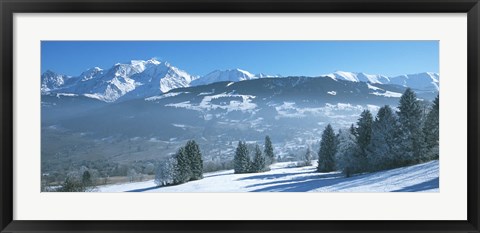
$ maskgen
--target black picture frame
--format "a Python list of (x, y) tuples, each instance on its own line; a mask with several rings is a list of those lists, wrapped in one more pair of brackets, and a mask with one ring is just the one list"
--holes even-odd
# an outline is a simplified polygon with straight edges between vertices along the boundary
[[(1, 131), (0, 182), (0, 232), (374, 232), (479, 232), (479, 142), (480, 128), (478, 124), (479, 101), (479, 47), (479, 26), (480, 5), (478, 0), (307, 0), (139, 0), (75, 0), (71, 1), (61, 0), (0, 0), (1, 14), (1, 60), (0, 64), (1, 76), (1, 116), (0, 127)], [(21, 221), (13, 220), (13, 124), (14, 120), (13, 111), (13, 14), (18, 13), (86, 13), (155, 13), (159, 12), (178, 13), (312, 13), (436, 13), (462, 12), (468, 14), (468, 158), (468, 212), (466, 221), (217, 221), (213, 220), (209, 221)]]

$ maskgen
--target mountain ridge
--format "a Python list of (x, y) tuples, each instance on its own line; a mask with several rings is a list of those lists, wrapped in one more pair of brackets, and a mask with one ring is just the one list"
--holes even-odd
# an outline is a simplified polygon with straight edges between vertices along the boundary
[[(41, 75), (41, 91), (42, 95), (51, 94), (76, 94), (100, 100), (106, 102), (114, 102), (132, 99), (141, 99), (166, 93), (172, 89), (204, 85), (219, 82), (239, 82), (264, 78), (286, 78), (278, 75), (254, 74), (240, 68), (213, 71), (201, 77), (192, 75), (187, 72), (176, 67), (165, 61), (159, 61), (154, 58), (147, 60), (134, 60), (124, 63), (117, 63), (105, 70), (96, 66), (83, 72), (78, 76), (70, 76), (61, 74), (48, 70)], [(414, 74), (408, 74), (389, 77), (382, 75), (374, 75), (358, 72), (335, 71), (337, 72), (322, 75), (317, 77), (328, 77), (336, 81), (341, 80), (353, 82), (364, 82), (372, 84), (391, 84), (409, 87), (418, 91), (439, 92), (439, 73), (425, 72)]]

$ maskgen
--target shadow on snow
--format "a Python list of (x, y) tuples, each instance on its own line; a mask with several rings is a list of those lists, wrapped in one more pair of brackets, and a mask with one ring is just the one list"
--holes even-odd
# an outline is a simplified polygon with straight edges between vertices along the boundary
[[(260, 183), (248, 186), (246, 188), (268, 186), (259, 189), (251, 190), (251, 192), (304, 192), (327, 187), (334, 186), (334, 192), (365, 185), (374, 185), (385, 181), (394, 177), (400, 176), (403, 178), (395, 180), (398, 182), (411, 180), (417, 178), (418, 174), (412, 174), (405, 176), (405, 170), (397, 169), (392, 170), (382, 171), (373, 173), (357, 175), (352, 177), (347, 178), (342, 174), (337, 172), (333, 173), (320, 174), (316, 176), (309, 176), (293, 177), (292, 179), (288, 179), (277, 181)], [(397, 192), (409, 192), (422, 191), (439, 187), (438, 178), (436, 178), (429, 181), (395, 190)], [(306, 173), (292, 173), (274, 174), (270, 175), (266, 174), (242, 178), (243, 179), (249, 179), (270, 180), (285, 177), (292, 175), (311, 174), (312, 172)], [(421, 169), (425, 166), (417, 166), (406, 170), (414, 170)], [(427, 173), (436, 171), (431, 169), (423, 170)]]
[[(239, 181), (246, 180), (266, 180), (277, 179), (295, 175), (304, 174), (306, 174), (306, 172), (296, 172), (292, 173), (287, 173), (269, 174), (256, 175), (240, 178), (236, 179)], [(312, 172), (307, 172), (310, 173)]]
[[(419, 174), (414, 171), (422, 171), (423, 174), (435, 173), (439, 172), (434, 167), (425, 169), (425, 165), (418, 165), (408, 168), (396, 169), (365, 174), (362, 174), (347, 178), (341, 172), (321, 173), (316, 173), (315, 169), (311, 169), (297, 172), (270, 174), (262, 174), (249, 176), (236, 179), (236, 181), (249, 180), (258, 180), (258, 183), (245, 186), (245, 188), (259, 188), (250, 191), (253, 192), (305, 192), (321, 188), (332, 187), (332, 192), (336, 192), (365, 185), (380, 185), (389, 179), (394, 178), (396, 183), (406, 181), (415, 180)], [(439, 187), (439, 178), (437, 177), (427, 181), (398, 189), (391, 192), (413, 192), (434, 189)], [(152, 186), (152, 187), (130, 190), (126, 192), (142, 192), (162, 188), (158, 186)], [(232, 175), (232, 173), (220, 173), (205, 177), (205, 178), (228, 175)], [(328, 188), (326, 191), (329, 192)]]
[(143, 192), (156, 189), (161, 188), (160, 186), (154, 186), (150, 187), (138, 189), (135, 189), (127, 191), (125, 192)]
[(394, 192), (410, 192), (423, 191), (432, 189), (439, 188), (439, 179), (438, 177), (427, 181), (400, 189), (393, 191)]

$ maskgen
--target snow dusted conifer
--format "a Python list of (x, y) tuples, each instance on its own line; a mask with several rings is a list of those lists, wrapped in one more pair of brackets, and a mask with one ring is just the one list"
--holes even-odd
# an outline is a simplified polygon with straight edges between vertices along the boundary
[(357, 132), (356, 134), (356, 129), (354, 125), (355, 124), (351, 124), (350, 128), (349, 129), (351, 135), (356, 136)]
[(237, 174), (250, 172), (250, 161), (249, 152), (246, 143), (244, 142), (239, 141), (234, 157), (234, 172)]
[(348, 178), (353, 174), (358, 172), (361, 170), (359, 166), (359, 155), (355, 135), (353, 135), (351, 129), (347, 130), (340, 130), (338, 136), (338, 141), (337, 152), (335, 156), (337, 168), (343, 172)]
[(275, 163), (275, 157), (273, 149), (273, 146), (270, 137), (267, 135), (265, 138), (264, 155), (265, 153), (266, 160), (266, 164), (269, 165)]
[(83, 172), (82, 179), (82, 183), (87, 187), (92, 186), (93, 184), (93, 183), (90, 172), (87, 170)]
[(420, 102), (417, 98), (415, 93), (408, 87), (401, 97), (399, 103), (398, 110), (399, 108), (398, 115), (400, 124), (401, 140), (401, 146), (400, 151), (402, 152), (403, 160), (403, 165), (414, 164), (422, 161), (423, 157), (425, 156), (426, 150), (423, 132), (422, 123), (422, 118), (423, 110), (420, 104)]
[(67, 176), (67, 177), (62, 185), (62, 186), (57, 189), (58, 192), (86, 192), (87, 190), (87, 189), (83, 183), (76, 178), (71, 176)]
[(309, 147), (308, 145), (307, 150), (304, 156), (304, 165), (307, 166), (311, 166), (312, 164), (312, 152), (310, 148), (310, 145)]
[(191, 176), (190, 180), (195, 180), (202, 179), (203, 177), (203, 162), (201, 152), (197, 143), (193, 140), (189, 140), (186, 145), (185, 148), (185, 152), (189, 160), (190, 164)]
[(398, 121), (394, 112), (388, 105), (384, 105), (386, 106), (381, 107), (378, 112), (372, 127), (372, 132), (370, 144), (368, 150), (369, 151), (368, 156), (370, 171), (386, 169), (391, 168), (396, 166), (397, 156), (398, 150), (397, 146), (399, 143), (399, 130)]
[(252, 172), (262, 172), (266, 170), (266, 164), (265, 157), (263, 156), (259, 146), (256, 143), (255, 148), (255, 153), (251, 169)]
[(190, 180), (192, 176), (190, 161), (186, 153), (185, 148), (186, 147), (181, 147), (174, 156), (176, 160), (175, 173), (175, 177), (174, 182), (175, 184), (179, 184), (184, 183)]
[(164, 161), (158, 166), (155, 176), (155, 182), (158, 186), (162, 186), (174, 184), (175, 183), (176, 175), (176, 165), (177, 167), (176, 159), (172, 157), (170, 157), (170, 158)]
[(335, 167), (335, 163), (336, 143), (336, 137), (333, 129), (331, 125), (329, 123), (323, 132), (318, 155), (319, 159), (318, 160), (318, 165), (317, 170), (320, 172), (327, 172), (334, 171)]
[(370, 143), (372, 132), (373, 117), (369, 110), (365, 110), (361, 113), (360, 117), (357, 122), (357, 128), (355, 129), (356, 135), (356, 139), (358, 147), (360, 151), (360, 155), (364, 157), (366, 157), (367, 153), (367, 148)]
[(430, 110), (426, 118), (423, 130), (425, 136), (425, 140), (428, 157), (427, 159), (438, 159), (439, 153), (439, 97), (438, 95), (434, 100)]

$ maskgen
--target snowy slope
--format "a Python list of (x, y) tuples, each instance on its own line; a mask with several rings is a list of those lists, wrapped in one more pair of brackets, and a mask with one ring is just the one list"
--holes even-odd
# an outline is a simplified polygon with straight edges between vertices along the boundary
[(204, 85), (217, 82), (226, 81), (231, 81), (235, 82), (247, 80), (256, 79), (257, 77), (249, 72), (244, 70), (238, 69), (228, 69), (230, 70), (226, 70), (220, 71), (221, 70), (216, 70), (196, 80), (192, 81), (191, 86)]
[(278, 78), (282, 76), (280, 75), (272, 75), (261, 73), (254, 75), (258, 78)]
[(355, 82), (366, 82), (373, 83), (386, 84), (389, 82), (389, 78), (385, 76), (381, 75), (373, 75), (362, 73), (350, 72), (340, 71), (336, 71), (336, 72), (328, 74), (323, 75), (321, 76), (326, 76), (331, 78), (335, 80), (343, 80)]
[(233, 170), (210, 173), (204, 174), (204, 179), (174, 186), (162, 187), (156, 187), (153, 180), (149, 181), (105, 186), (100, 186), (97, 191), (102, 192), (421, 192), (439, 192), (439, 161), (432, 161), (423, 164), (355, 176), (348, 178), (338, 172), (324, 173), (315, 173), (316, 167), (312, 166), (299, 168), (291, 167), (292, 163), (281, 163), (272, 165), (272, 170), (264, 173), (242, 174), (233, 174)]
[(393, 84), (402, 86), (409, 87), (418, 91), (439, 91), (439, 73), (428, 72), (413, 74), (409, 74), (401, 75), (393, 77), (389, 77), (381, 75), (374, 75), (362, 73), (340, 71), (336, 71), (336, 72), (328, 74), (322, 75), (323, 76), (329, 77), (335, 80), (343, 80), (355, 82), (366, 82), (372, 84)]
[(235, 82), (254, 79), (263, 78), (277, 78), (282, 76), (276, 75), (271, 75), (260, 73), (255, 75), (247, 71), (236, 68), (238, 69), (220, 70), (216, 70), (210, 73), (191, 82), (190, 86), (206, 85), (212, 83), (228, 81)]
[(426, 72), (424, 73), (413, 74), (407, 75), (402, 75), (390, 78), (390, 84), (395, 84), (407, 87), (416, 88), (414, 89), (426, 91), (432, 90), (439, 91), (439, 74), (430, 72)]

